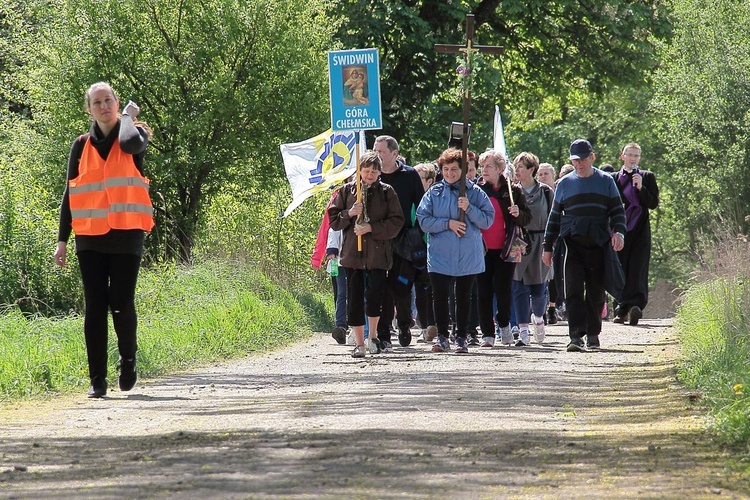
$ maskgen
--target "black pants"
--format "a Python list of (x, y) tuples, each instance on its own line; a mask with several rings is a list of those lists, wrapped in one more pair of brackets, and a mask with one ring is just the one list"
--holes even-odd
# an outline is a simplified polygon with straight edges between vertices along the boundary
[(466, 338), (469, 323), (470, 311), (470, 296), (476, 275), (454, 277), (437, 273), (429, 273), (433, 294), (433, 306), (436, 324), (440, 336), (448, 337), (450, 333), (449, 325), (450, 321), (449, 295), (455, 279), (456, 323), (456, 337)]
[(493, 295), (497, 300), (497, 322), (499, 327), (505, 327), (509, 325), (512, 300), (511, 286), (516, 264), (503, 261), (500, 256), (501, 250), (496, 250), (488, 250), (485, 256), (485, 271), (477, 275), (478, 291), (478, 304), (479, 323), (483, 337), (495, 337), (495, 332), (493, 312)]
[(569, 333), (570, 339), (579, 339), (586, 335), (597, 336), (601, 333), (602, 323), (601, 313), (605, 300), (605, 290), (603, 281), (605, 250), (601, 247), (590, 247), (577, 244), (566, 238), (560, 244), (566, 245), (566, 255), (562, 271), (564, 278), (566, 311), (568, 316)]
[(651, 235), (649, 225), (641, 220), (634, 229), (626, 234), (624, 246), (618, 255), (625, 277), (625, 284), (622, 295), (621, 306), (621, 311), (627, 311), (635, 305), (644, 310), (648, 302), (648, 277), (651, 249)]
[(137, 327), (137, 316), (135, 308), (135, 290), (141, 260), (140, 256), (131, 254), (108, 254), (92, 251), (81, 251), (77, 255), (81, 271), (85, 302), (84, 330), (87, 352), (90, 377), (106, 377), (108, 357), (108, 312), (112, 311), (113, 325), (118, 341), (118, 350), (121, 357), (127, 359), (135, 357), (137, 349), (136, 333)]
[(414, 285), (415, 291), (415, 299), (418, 317), (419, 327), (425, 330), (428, 326), (435, 325), (435, 321), (433, 307), (433, 298), (429, 275), (426, 268), (417, 273)]
[(413, 321), (411, 305), (411, 289), (408, 289), (406, 293), (394, 293), (394, 291), (399, 291), (404, 287), (400, 287), (398, 283), (398, 275), (401, 268), (402, 258), (394, 253), (393, 258), (393, 264), (387, 276), (387, 281), (388, 285), (386, 286), (383, 301), (382, 312), (378, 325), (378, 340), (385, 340), (390, 342), (391, 336), (390, 329), (394, 316), (394, 307), (398, 328), (401, 329), (410, 329)]
[(371, 317), (381, 317), (386, 277), (386, 271), (381, 269), (366, 270), (345, 268), (347, 280), (347, 321), (349, 326), (362, 326), (366, 324), (367, 320), (366, 316)]

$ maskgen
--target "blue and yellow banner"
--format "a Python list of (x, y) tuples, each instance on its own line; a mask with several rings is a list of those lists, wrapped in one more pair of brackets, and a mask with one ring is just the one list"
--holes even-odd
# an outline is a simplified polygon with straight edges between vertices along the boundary
[(336, 132), (331, 129), (302, 142), (279, 145), (285, 169), (292, 190), (293, 200), (282, 215), (285, 217), (301, 204), (304, 200), (320, 192), (327, 191), (330, 187), (341, 183), (356, 171), (356, 145), (359, 140), (361, 153), (365, 151), (365, 136), (363, 131), (356, 132), (350, 131)]

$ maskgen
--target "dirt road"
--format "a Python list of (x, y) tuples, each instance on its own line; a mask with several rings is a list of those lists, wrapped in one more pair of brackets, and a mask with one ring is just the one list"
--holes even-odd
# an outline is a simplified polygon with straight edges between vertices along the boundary
[(550, 326), (543, 346), (473, 348), (469, 355), (435, 354), (421, 344), (360, 360), (351, 359), (348, 347), (337, 345), (328, 335), (318, 334), (285, 350), (156, 380), (143, 381), (129, 394), (112, 390), (104, 400), (88, 400), (83, 394), (42, 404), (17, 405), (0, 410), (0, 498), (586, 498), (749, 498), (748, 484), (725, 469), (726, 455), (711, 443), (700, 414), (675, 380), (674, 361), (678, 351), (669, 320), (644, 320), (636, 327), (605, 323), (601, 351), (594, 353), (566, 353), (567, 326)]

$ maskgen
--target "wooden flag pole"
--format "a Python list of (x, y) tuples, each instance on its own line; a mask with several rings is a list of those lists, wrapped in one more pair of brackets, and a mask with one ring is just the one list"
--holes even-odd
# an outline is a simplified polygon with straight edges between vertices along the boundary
[(512, 190), (512, 183), (510, 178), (506, 175), (507, 182), (509, 191), (509, 195), (511, 204), (511, 206), (515, 204), (514, 202)]
[[(355, 151), (356, 171), (356, 201), (361, 203), (362, 199), (361, 176), (360, 165), (360, 149), (359, 132), (357, 132), (356, 139)], [(362, 253), (362, 236), (358, 234), (357, 239), (357, 243), (358, 251)], [(361, 214), (357, 218), (357, 222), (362, 218)]]

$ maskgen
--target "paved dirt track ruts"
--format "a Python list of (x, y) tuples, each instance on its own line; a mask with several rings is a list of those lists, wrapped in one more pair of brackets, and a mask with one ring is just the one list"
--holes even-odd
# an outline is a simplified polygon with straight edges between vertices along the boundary
[(711, 442), (699, 410), (675, 380), (675, 360), (679, 353), (670, 320), (643, 319), (638, 327), (605, 323), (600, 353), (567, 353), (567, 325), (548, 326), (545, 344), (526, 347), (471, 348), (469, 355), (431, 353), (429, 345), (417, 344), (357, 361), (349, 356), (350, 347), (337, 345), (328, 334), (318, 333), (286, 349), (163, 378), (142, 381), (128, 394), (112, 389), (104, 400), (88, 400), (83, 393), (43, 403), (5, 404), (0, 411), (0, 498), (325, 498), (749, 498), (748, 482), (725, 468), (727, 455)]

